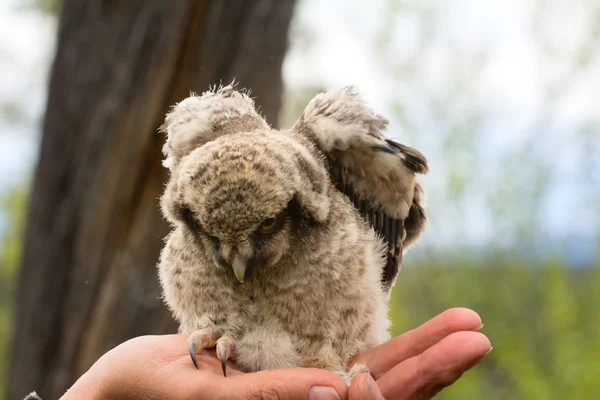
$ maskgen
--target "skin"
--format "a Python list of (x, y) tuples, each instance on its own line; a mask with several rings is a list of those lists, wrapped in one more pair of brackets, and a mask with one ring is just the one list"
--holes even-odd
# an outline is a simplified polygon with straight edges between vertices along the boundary
[(105, 354), (84, 374), (61, 399), (66, 400), (83, 398), (116, 400), (133, 399), (286, 399), (362, 399), (415, 400), (430, 399), (444, 388), (451, 385), (466, 371), (478, 364), (492, 349), (489, 339), (477, 331), (483, 326), (480, 317), (472, 310), (461, 308), (448, 310), (422, 325), (381, 345), (358, 354), (350, 364), (360, 362), (369, 365), (371, 375), (364, 373), (355, 377), (349, 389), (339, 376), (331, 372), (318, 369), (299, 368), (272, 370), (255, 373), (245, 373), (238, 371), (233, 363), (228, 363), (228, 376), (223, 378), (220, 363), (213, 351), (204, 351), (198, 355), (198, 370), (190, 363), (185, 344), (188, 335), (145, 336), (131, 339)]

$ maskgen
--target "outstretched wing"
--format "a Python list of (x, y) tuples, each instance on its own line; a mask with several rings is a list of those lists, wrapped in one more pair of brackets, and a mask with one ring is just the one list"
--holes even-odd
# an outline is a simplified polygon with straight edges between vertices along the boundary
[(424, 209), (424, 192), (415, 175), (428, 173), (427, 160), (419, 151), (386, 138), (381, 132), (387, 127), (388, 121), (367, 106), (353, 87), (346, 87), (340, 90), (317, 95), (309, 104), (293, 129), (305, 135), (315, 142), (328, 158), (331, 166), (331, 175), (338, 189), (347, 195), (360, 213), (383, 239), (387, 246), (387, 262), (382, 275), (382, 284), (389, 291), (394, 284), (401, 265), (403, 254), (418, 238), (426, 226), (426, 217)]
[(166, 116), (164, 123), (159, 130), (167, 135), (167, 140), (163, 148), (166, 158), (163, 162), (164, 166), (172, 170), (178, 165), (180, 160), (196, 148), (225, 134), (242, 131), (250, 131), (258, 129), (269, 129), (269, 125), (256, 111), (253, 100), (245, 92), (235, 90), (234, 85), (220, 86), (204, 92), (200, 97), (194, 94), (175, 105)]

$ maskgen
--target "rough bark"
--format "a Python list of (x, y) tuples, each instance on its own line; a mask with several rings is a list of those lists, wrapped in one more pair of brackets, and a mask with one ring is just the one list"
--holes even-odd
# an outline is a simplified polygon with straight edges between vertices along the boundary
[(211, 84), (236, 80), (243, 87), (250, 88), (262, 112), (271, 123), (276, 123), (282, 96), (281, 68), (287, 44), (287, 32), (295, 0), (216, 1), (184, 0), (167, 1), (159, 0), (65, 0), (62, 8), (57, 53), (53, 64), (41, 149), (30, 200), (23, 262), (19, 279), (15, 329), (9, 377), (8, 399), (18, 399), (35, 389), (43, 398), (56, 399), (104, 352), (129, 338), (140, 335), (173, 332), (177, 329), (161, 299), (156, 270), (157, 258), (168, 228), (159, 213), (158, 202), (166, 177), (160, 150), (164, 139), (156, 132), (169, 106), (187, 96), (190, 90), (202, 93)]

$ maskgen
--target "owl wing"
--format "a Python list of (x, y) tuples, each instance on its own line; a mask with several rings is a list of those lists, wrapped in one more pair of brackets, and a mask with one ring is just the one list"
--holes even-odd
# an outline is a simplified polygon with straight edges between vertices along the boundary
[(246, 92), (235, 90), (233, 83), (227, 86), (215, 87), (198, 96), (192, 93), (189, 97), (174, 105), (166, 116), (164, 124), (158, 129), (167, 135), (167, 139), (163, 149), (166, 158), (163, 162), (164, 166), (172, 170), (178, 165), (182, 158), (198, 147), (221, 136), (229, 133), (262, 129), (269, 129), (269, 125), (256, 111), (253, 101)]
[(426, 174), (428, 170), (427, 160), (419, 151), (386, 138), (381, 132), (387, 127), (388, 121), (367, 106), (353, 87), (346, 88), (317, 95), (309, 104), (293, 129), (311, 139), (329, 159), (332, 180), (340, 191), (347, 195), (361, 215), (382, 238), (387, 247), (387, 260), (382, 276), (382, 284), (389, 291), (394, 284), (401, 265), (403, 254), (418, 238), (426, 226), (426, 216), (424, 208), (424, 192), (417, 180), (416, 174)]

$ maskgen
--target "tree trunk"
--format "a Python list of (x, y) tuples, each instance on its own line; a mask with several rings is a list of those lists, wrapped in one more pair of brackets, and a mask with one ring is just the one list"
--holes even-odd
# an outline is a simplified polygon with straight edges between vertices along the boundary
[(169, 107), (192, 92), (203, 92), (211, 84), (236, 80), (240, 86), (251, 89), (262, 112), (272, 124), (277, 121), (282, 95), (281, 67), (287, 44), (287, 33), (295, 0), (203, 0), (130, 0), (126, 1), (90, 0), (65, 0), (62, 9), (57, 54), (53, 65), (40, 155), (30, 200), (23, 262), (19, 277), (17, 307), (8, 390), (8, 399), (18, 399), (35, 389), (44, 399), (58, 398), (104, 352), (129, 338), (141, 335), (175, 332), (177, 328), (161, 299), (156, 268), (157, 258), (168, 228), (159, 213), (158, 200), (166, 180), (166, 170), (161, 166), (163, 137), (156, 132)]

